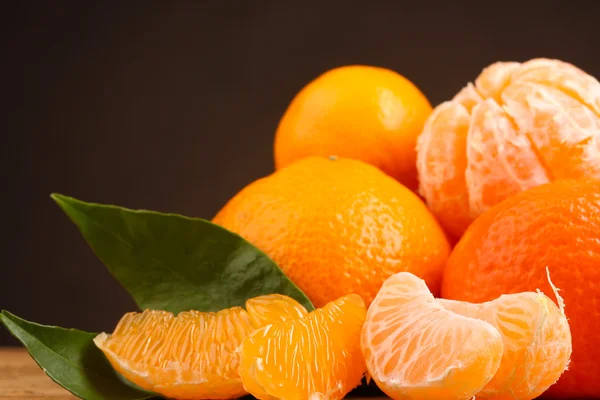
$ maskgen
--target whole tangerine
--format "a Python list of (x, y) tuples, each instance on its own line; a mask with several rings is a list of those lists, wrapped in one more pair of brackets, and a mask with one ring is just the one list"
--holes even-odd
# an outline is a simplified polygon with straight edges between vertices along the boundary
[(386, 279), (399, 271), (409, 271), (424, 279), (434, 293), (439, 293), (442, 272), (450, 250), (447, 240), (440, 226), (419, 197), (411, 191), (373, 166), (357, 160), (339, 158), (308, 157), (250, 184), (233, 197), (214, 217), (213, 222), (239, 234), (270, 256), (284, 272), (310, 299), (317, 308), (344, 295), (355, 293), (361, 296), (367, 305), (371, 302)]
[(416, 152), (416, 141), (432, 108), (427, 98), (413, 83), (403, 76), (387, 68), (361, 65), (351, 65), (332, 69), (319, 76), (304, 87), (292, 100), (280, 121), (276, 132), (274, 145), (275, 167), (279, 169), (307, 156), (328, 156), (332, 154), (343, 157), (361, 160), (377, 167), (411, 189), (417, 189)]
[(590, 179), (575, 180), (559, 180), (524, 191), (497, 204), (481, 215), (467, 230), (452, 252), (445, 269), (442, 287), (442, 296), (451, 299), (474, 302), (490, 301), (504, 294), (540, 290), (544, 293), (553, 293), (546, 274), (546, 267), (554, 284), (558, 287), (566, 305), (565, 312), (571, 328), (573, 345), (572, 358), (568, 371), (549, 389), (548, 394), (560, 397), (600, 397), (600, 349), (597, 345), (596, 335), (600, 324), (600, 180)]

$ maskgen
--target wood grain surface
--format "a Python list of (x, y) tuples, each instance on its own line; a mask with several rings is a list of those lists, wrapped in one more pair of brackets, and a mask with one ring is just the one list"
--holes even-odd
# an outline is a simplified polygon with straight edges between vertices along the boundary
[[(20, 348), (0, 348), (0, 400), (30, 399), (31, 400), (72, 400), (77, 398), (51, 380), (40, 368), (24, 349)], [(354, 398), (353, 400), (368, 400), (366, 399)]]
[(40, 368), (24, 349), (18, 348), (0, 348), (0, 400), (29, 399), (35, 400), (39, 399), (58, 400), (71, 400), (77, 398), (52, 381)]

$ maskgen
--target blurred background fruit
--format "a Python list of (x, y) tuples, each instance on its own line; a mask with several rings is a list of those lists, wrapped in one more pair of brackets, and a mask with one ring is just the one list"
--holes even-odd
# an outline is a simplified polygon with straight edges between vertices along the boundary
[(548, 393), (560, 397), (600, 397), (600, 351), (596, 341), (600, 321), (600, 180), (582, 179), (578, 180), (561, 180), (533, 188), (510, 197), (482, 214), (468, 229), (451, 254), (445, 270), (441, 296), (451, 299), (480, 302), (492, 300), (505, 293), (514, 293), (539, 289), (546, 294), (552, 293), (546, 274), (547, 267), (554, 284), (559, 288), (566, 305), (565, 312), (571, 328), (573, 347), (572, 359), (569, 368), (555, 385), (551, 386)]
[(513, 194), (557, 179), (591, 177), (600, 178), (600, 83), (593, 77), (571, 64), (552, 59), (533, 59), (524, 63), (510, 62), (497, 62), (484, 69), (473, 84), (468, 84), (452, 100), (438, 105), (429, 118), (419, 139), (417, 167), (419, 172), (420, 190), (432, 211), (449, 234), (458, 238), (476, 217), (493, 205)]
[(328, 156), (332, 155), (360, 160), (376, 166), (411, 189), (417, 189), (416, 154), (416, 141), (431, 110), (430, 102), (415, 85), (403, 76), (389, 69), (359, 65), (334, 68), (322, 74), (307, 85), (296, 95), (283, 116), (277, 128), (274, 150), (276, 168), (281, 168), (307, 156)]
[(348, 293), (358, 293), (369, 305), (386, 278), (399, 271), (409, 271), (423, 278), (434, 293), (439, 293), (442, 272), (449, 253), (449, 245), (440, 226), (417, 195), (373, 166), (357, 160), (317, 157), (310, 157), (301, 160), (266, 177), (251, 183), (236, 195), (218, 212), (213, 221), (239, 234), (264, 251), (279, 265), (287, 276), (300, 287), (318, 308)]

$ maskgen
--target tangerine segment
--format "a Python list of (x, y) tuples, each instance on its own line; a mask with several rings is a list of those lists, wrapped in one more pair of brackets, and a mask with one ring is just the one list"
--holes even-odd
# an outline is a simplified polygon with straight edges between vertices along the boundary
[(490, 324), (484, 321), (460, 315), (447, 310), (432, 296), (424, 281), (412, 274), (403, 272), (392, 276), (385, 282), (368, 311), (361, 338), (361, 345), (369, 373), (381, 389), (393, 399), (469, 399), (483, 388), (492, 378), (499, 367), (503, 352), (503, 343), (499, 332)]
[(342, 399), (346, 393), (359, 385), (366, 371), (365, 363), (360, 348), (360, 334), (366, 312), (365, 304), (361, 297), (355, 294), (349, 294), (329, 303), (322, 308), (314, 311), (304, 318), (271, 324), (253, 333), (242, 342), (240, 372), (244, 388), (251, 394), (259, 399), (299, 400), (304, 399)]
[(490, 98), (494, 99), (496, 102), (500, 102), (500, 96), (503, 91), (510, 83), (515, 73), (521, 68), (522, 64), (515, 62), (496, 62), (483, 69), (482, 73), (475, 79), (475, 86), (478, 93), (480, 93), (481, 99)]
[(170, 398), (185, 399), (226, 399), (246, 395), (239, 374), (239, 355), (236, 351), (243, 339), (258, 328), (270, 322), (301, 317), (308, 313), (296, 300), (285, 296), (274, 294), (251, 299), (246, 302), (247, 311), (240, 307), (234, 307), (216, 312), (204, 312), (192, 311), (182, 312), (175, 316), (170, 312), (154, 310), (128, 313), (123, 316), (112, 334), (101, 333), (93, 341), (102, 350), (113, 367), (127, 379), (143, 388)]
[(559, 89), (567, 95), (587, 106), (600, 117), (600, 92), (597, 79), (585, 73), (573, 65), (563, 61), (540, 58), (531, 60), (520, 67), (513, 76), (513, 80), (534, 82)]
[[(421, 194), (429, 200), (430, 209), (439, 219), (445, 230), (454, 234), (465, 230), (472, 219), (469, 212), (469, 199), (467, 193), (465, 170), (467, 166), (466, 150), (470, 116), (468, 107), (475, 101), (470, 96), (473, 92), (469, 93), (468, 89), (463, 92), (464, 104), (446, 102), (438, 106), (429, 118), (417, 143), (417, 150), (420, 155), (417, 161), (417, 167), (421, 173)], [(449, 164), (454, 167), (448, 169)]]
[(537, 148), (542, 162), (548, 170), (548, 174), (556, 179), (591, 177), (600, 177), (600, 117), (590, 110), (588, 106), (571, 97), (555, 87), (524, 81), (517, 81), (510, 86), (502, 93), (502, 97), (506, 111), (513, 119), (520, 132), (529, 137), (533, 144)]
[(467, 139), (467, 165), (465, 173), (466, 183), (469, 189), (469, 207), (477, 216), (493, 205), (512, 195), (535, 186), (549, 182), (547, 173), (540, 163), (536, 153), (527, 137), (518, 133), (517, 127), (504, 110), (493, 99), (487, 99), (473, 107)]
[(523, 292), (515, 294), (503, 295), (492, 301), (478, 304), (451, 300), (439, 299), (440, 303), (447, 309), (459, 314), (491, 323), (501, 333), (504, 344), (504, 352), (500, 366), (493, 379), (477, 394), (477, 398), (500, 400), (529, 400), (539, 396), (558, 380), (568, 365), (572, 350), (570, 329), (564, 312), (549, 298), (542, 293)]
[(250, 299), (246, 301), (246, 309), (249, 315), (251, 321), (255, 327), (262, 327), (271, 323), (304, 317), (308, 314), (307, 310), (297, 302), (289, 297), (279, 294), (270, 294), (272, 295), (261, 296)]

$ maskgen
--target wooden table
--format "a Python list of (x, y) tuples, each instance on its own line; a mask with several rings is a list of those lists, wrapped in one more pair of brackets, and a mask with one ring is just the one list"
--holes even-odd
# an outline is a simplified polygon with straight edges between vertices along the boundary
[[(51, 380), (40, 368), (24, 349), (18, 348), (0, 348), (0, 400), (13, 400), (18, 399), (41, 400), (73, 400), (77, 398)], [(362, 400), (357, 397), (352, 400)]]
[(0, 400), (30, 399), (33, 400), (41, 399), (54, 400), (72, 400), (77, 398), (52, 381), (40, 368), (24, 349), (18, 348), (0, 348)]

